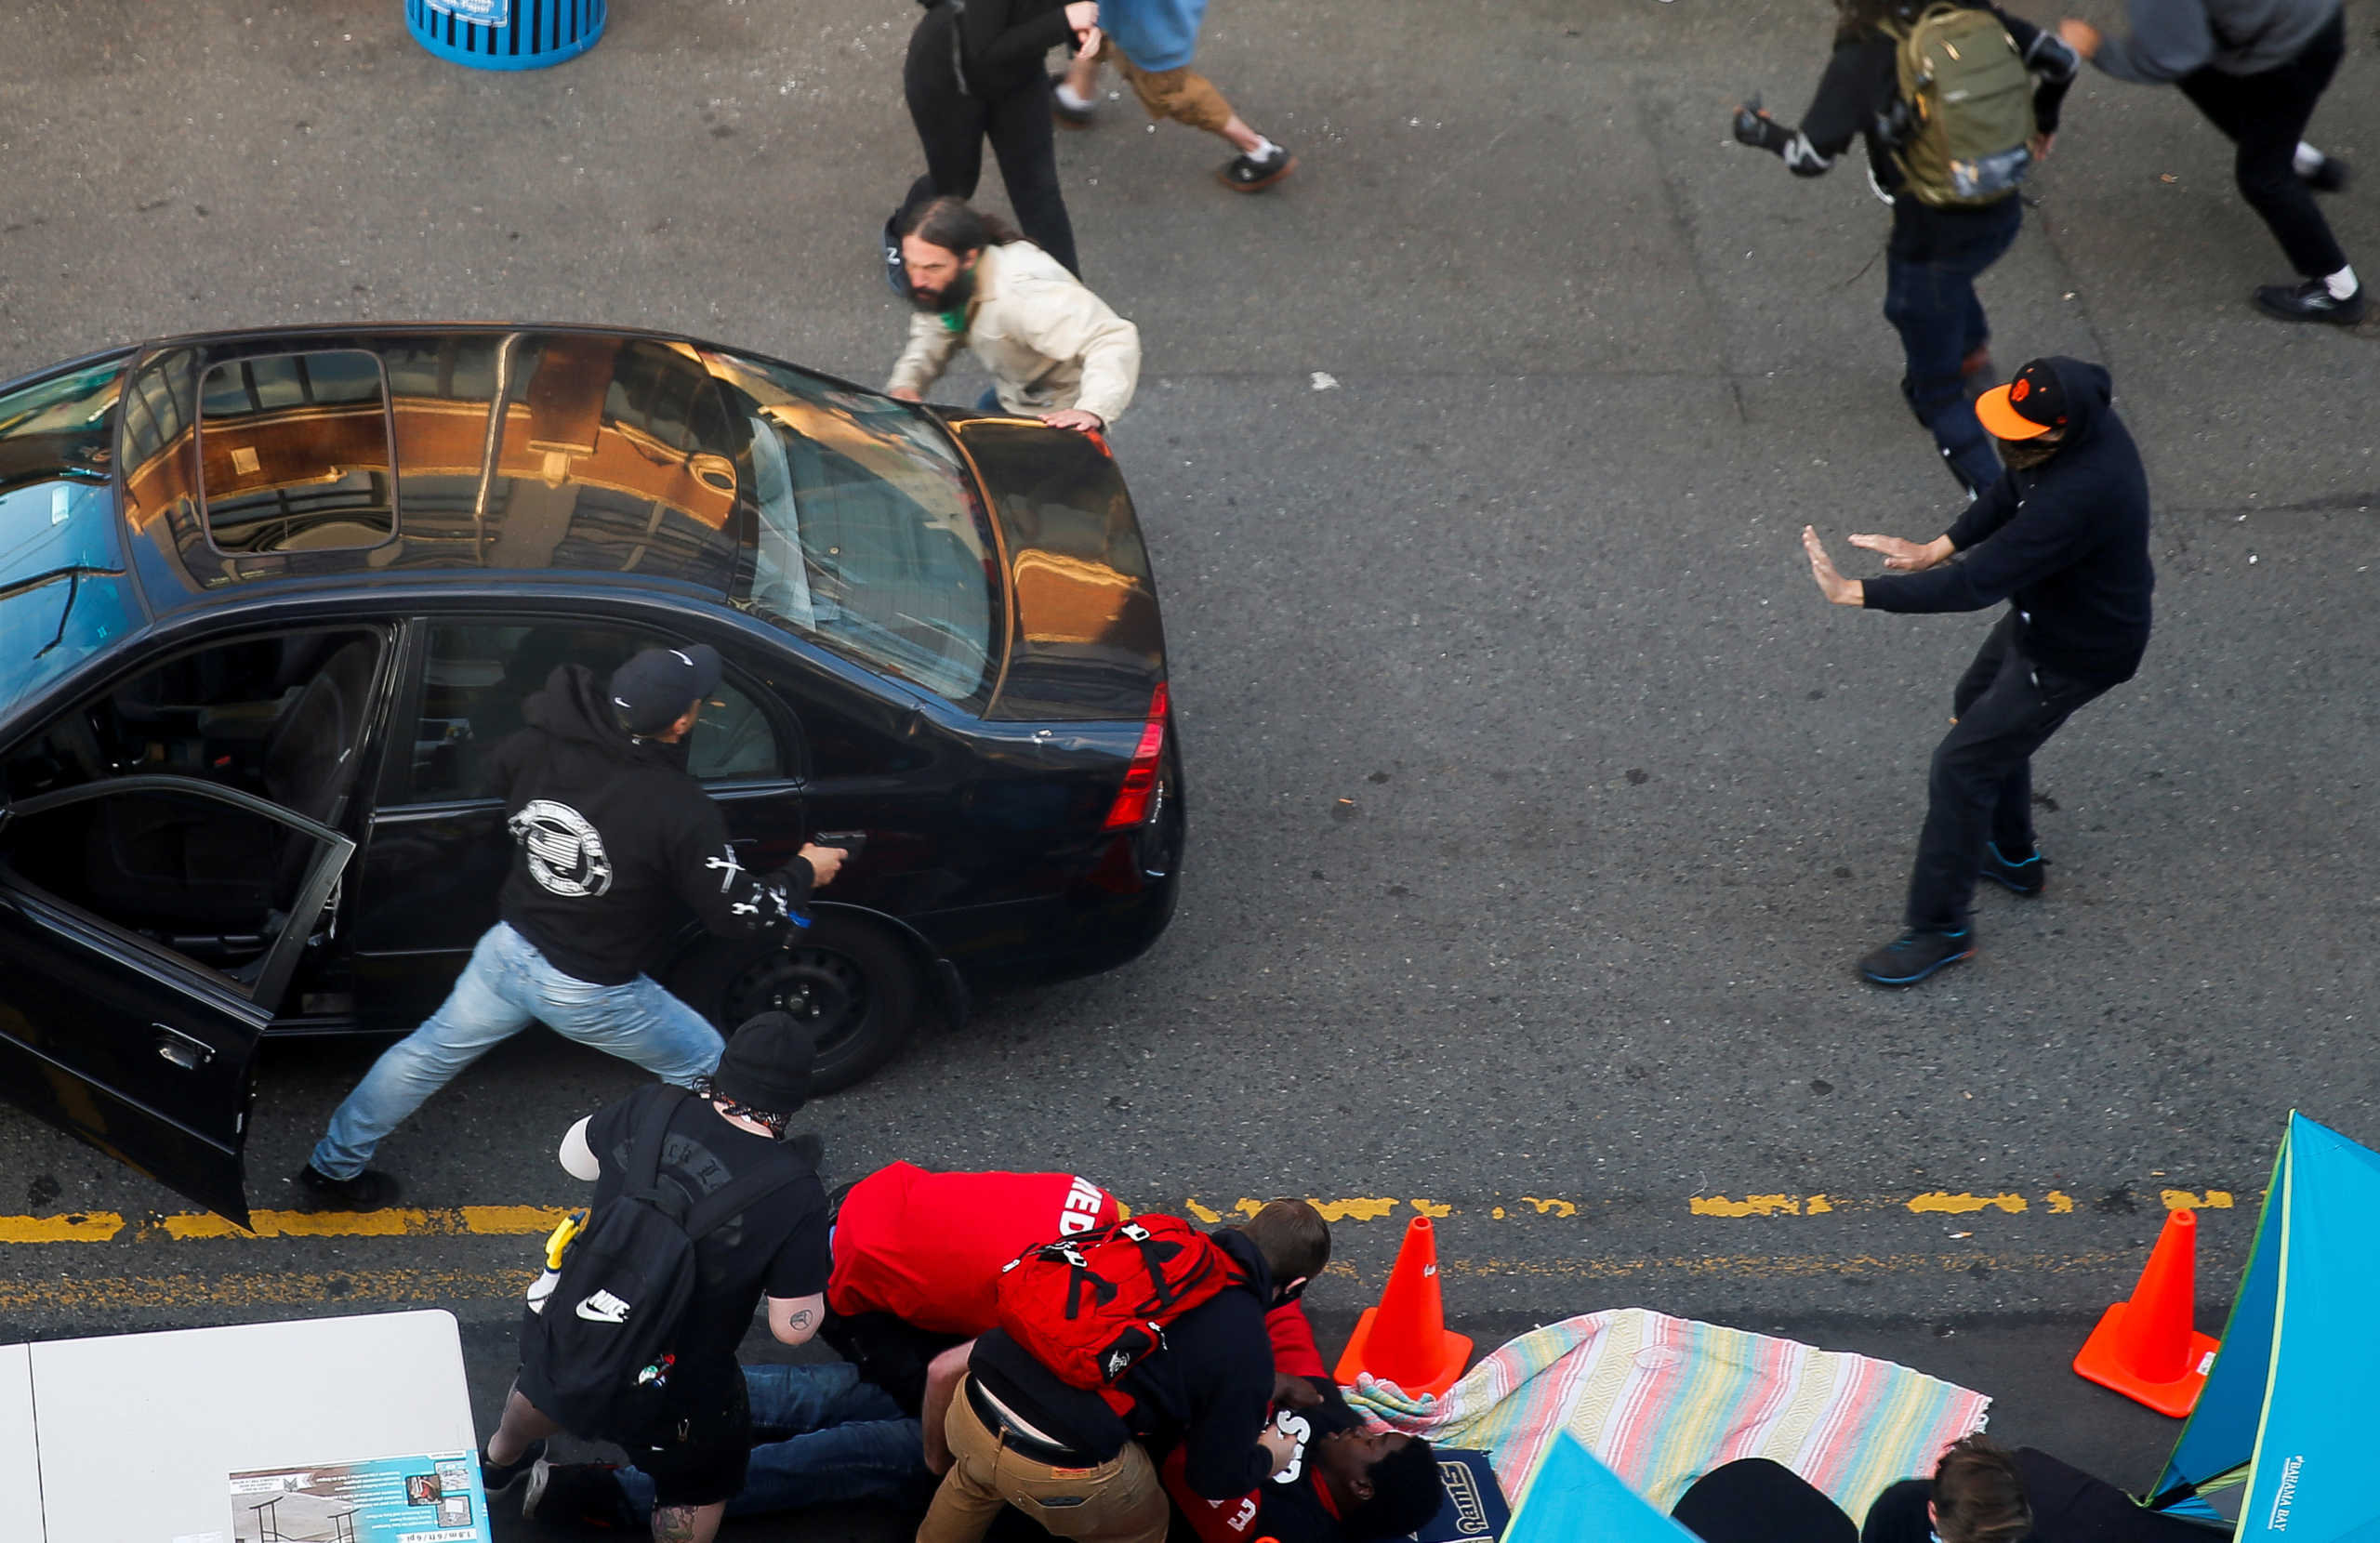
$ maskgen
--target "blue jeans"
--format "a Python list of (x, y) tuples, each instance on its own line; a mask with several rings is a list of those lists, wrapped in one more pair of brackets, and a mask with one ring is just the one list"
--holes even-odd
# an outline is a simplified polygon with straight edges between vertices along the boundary
[(598, 985), (558, 971), (522, 934), (501, 921), (483, 936), (447, 999), (418, 1029), (386, 1051), (335, 1114), (311, 1161), (317, 1170), (336, 1180), (361, 1173), (382, 1139), (481, 1055), (537, 1020), (569, 1038), (634, 1062), (668, 1082), (685, 1084), (714, 1070), (723, 1050), (723, 1038), (701, 1015), (642, 974), (624, 985)]
[(2009, 250), (2023, 218), (2021, 198), (2011, 196), (1983, 211), (1949, 213), (1930, 210), (1905, 194), (1896, 202), (1894, 230), (1887, 254), (1884, 314), (1900, 337), (1906, 360), (1901, 389), (1915, 417), (1933, 434), (1941, 454), (1963, 482), (1978, 494), (1997, 481), (2003, 470), (1990, 437), (1979, 422), (1965, 393), (1961, 361), (1989, 341), (1989, 323), (1974, 287), (1976, 279)]
[[(745, 1490), (726, 1506), (728, 1517), (765, 1514), (827, 1503), (870, 1498), (923, 1503), (932, 1493), (933, 1478), (924, 1464), (920, 1421), (905, 1418), (889, 1393), (859, 1379), (857, 1369), (846, 1362), (799, 1365), (758, 1365), (744, 1366), (756, 1444), (751, 1452)], [(614, 1474), (639, 1516), (650, 1517), (654, 1500), (654, 1482), (631, 1465)]]

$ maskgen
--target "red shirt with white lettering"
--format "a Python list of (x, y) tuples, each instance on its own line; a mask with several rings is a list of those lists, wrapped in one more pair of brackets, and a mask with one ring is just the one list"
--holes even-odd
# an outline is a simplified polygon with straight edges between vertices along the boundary
[(935, 1172), (897, 1161), (859, 1181), (845, 1195), (835, 1220), (831, 1242), (833, 1267), (826, 1292), (829, 1308), (848, 1317), (879, 1311), (929, 1331), (972, 1339), (995, 1325), (997, 1280), (1002, 1267), (1034, 1246), (1117, 1222), (1118, 1205), (1109, 1193), (1079, 1177), (1062, 1173)]
[(1338, 1512), (1307, 1457), (1311, 1442), (1330, 1431), (1358, 1426), (1363, 1422), (1343, 1402), (1319, 1354), (1311, 1325), (1298, 1302), (1273, 1309), (1265, 1318), (1277, 1372), (1311, 1378), (1324, 1392), (1325, 1404), (1308, 1411), (1276, 1411), (1274, 1422), (1296, 1439), (1296, 1452), (1281, 1472), (1238, 1499), (1217, 1501), (1199, 1497), (1188, 1484), (1184, 1474), (1186, 1451), (1177, 1447), (1159, 1465), (1160, 1478), (1174, 1503), (1202, 1543), (1338, 1543)]

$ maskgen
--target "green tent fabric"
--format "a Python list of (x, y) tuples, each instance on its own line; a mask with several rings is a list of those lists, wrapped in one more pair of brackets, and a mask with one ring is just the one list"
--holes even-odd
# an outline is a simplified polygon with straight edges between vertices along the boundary
[(2209, 1521), (2224, 1520), (2204, 1499), (2206, 1493), (2241, 1484), (2237, 1533), (2240, 1543), (2380, 1543), (2380, 1484), (2375, 1484), (2370, 1402), (2380, 1384), (2380, 1340), (2372, 1319), (2373, 1283), (2380, 1280), (2380, 1155), (2294, 1112), (2265, 1198), (2252, 1254), (2205, 1388), (2149, 1502), (2151, 1508)]
[(1501, 1543), (1700, 1543), (1692, 1534), (1626, 1486), (1574, 1437), (1563, 1432), (1553, 1441), (1526, 1490)]

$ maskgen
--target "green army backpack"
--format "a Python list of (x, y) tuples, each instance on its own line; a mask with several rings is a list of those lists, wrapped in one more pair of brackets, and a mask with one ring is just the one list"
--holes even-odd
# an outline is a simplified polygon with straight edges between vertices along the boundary
[(1908, 128), (1894, 154), (1912, 196), (1936, 208), (1975, 208), (1995, 204), (2013, 194), (2033, 160), (2028, 144), (2036, 133), (2032, 81), (2022, 57), (1999, 17), (1984, 7), (1938, 3), (1926, 7), (1904, 32), (1896, 29), (1899, 97), (1908, 112)]

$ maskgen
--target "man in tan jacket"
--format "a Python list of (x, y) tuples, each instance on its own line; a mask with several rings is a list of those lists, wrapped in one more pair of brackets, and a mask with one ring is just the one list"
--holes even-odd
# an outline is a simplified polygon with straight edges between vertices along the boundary
[(996, 383), (984, 405), (1039, 418), (1054, 427), (1097, 431), (1110, 424), (1130, 405), (1141, 363), (1138, 332), (1050, 256), (958, 198), (941, 197), (906, 209), (896, 226), (917, 314), (886, 390), (898, 400), (919, 402), (959, 348), (968, 347)]

